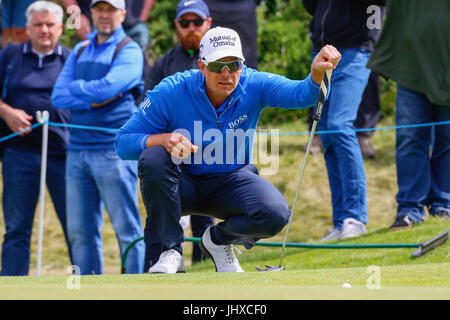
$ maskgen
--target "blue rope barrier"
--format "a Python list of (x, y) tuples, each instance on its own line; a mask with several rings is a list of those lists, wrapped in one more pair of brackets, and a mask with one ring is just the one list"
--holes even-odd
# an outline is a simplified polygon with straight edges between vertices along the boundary
[[(314, 133), (319, 134), (326, 134), (343, 133), (348, 131), (355, 132), (365, 132), (372, 131), (389, 130), (398, 129), (411, 128), (422, 127), (433, 126), (446, 125), (450, 124), (450, 121), (443, 121), (441, 122), (437, 122), (418, 124), (406, 125), (390, 126), (386, 127), (366, 128), (361, 129), (341, 130), (337, 130), (317, 131)], [(311, 133), (308, 131), (306, 132), (281, 132), (276, 134), (270, 133), (258, 133), (258, 135), (264, 135), (268, 136), (277, 135), (281, 136), (284, 135), (308, 135)]]
[(48, 122), (49, 126), (64, 127), (72, 128), (77, 129), (93, 130), (109, 132), (114, 133), (119, 129), (113, 128), (108, 128), (102, 127), (90, 126), (71, 124), (58, 123), (52, 122)]
[[(316, 134), (326, 134), (343, 133), (348, 131), (361, 132), (373, 131), (390, 130), (408, 128), (412, 128), (445, 125), (449, 125), (450, 121), (444, 121), (440, 122), (436, 122), (419, 124), (406, 125), (390, 126), (386, 127), (366, 128), (362, 129), (340, 130), (316, 131)], [(64, 127), (76, 129), (93, 130), (102, 131), (111, 133), (115, 133), (119, 128), (110, 128), (91, 126), (50, 122), (48, 122), (49, 126)], [(307, 131), (305, 132), (290, 132), (268, 133), (263, 133), (261, 132), (257, 133), (257, 136), (277, 136), (296, 135), (307, 135), (311, 132)], [(8, 140), (17, 136), (29, 130), (37, 127), (43, 125), (40, 123), (36, 123), (29, 128), (20, 132), (14, 133), (4, 137), (0, 138), (0, 142)]]
[(20, 135), (21, 134), (38, 127), (42, 125), (42, 123), (38, 123), (34, 124), (28, 128), (19, 132), (13, 133), (4, 137), (0, 138), (0, 143), (13, 138)]
[[(431, 126), (446, 125), (450, 124), (450, 121), (444, 121), (440, 122), (426, 123), (420, 124), (404, 125), (384, 127), (369, 128), (359, 129), (353, 129), (350, 131), (361, 132), (370, 131), (389, 130), (407, 128), (422, 127)], [(116, 132), (118, 129), (107, 128), (87, 126), (68, 124), (56, 123), (50, 122), (49, 125), (53, 125), (63, 127), (92, 130), (96, 130), (112, 132)], [(307, 135), (311, 132), (307, 131), (308, 132), (291, 132), (269, 133), (257, 133), (257, 135)], [(327, 131), (316, 131), (317, 134), (322, 134), (343, 133), (349, 130), (329, 130)]]

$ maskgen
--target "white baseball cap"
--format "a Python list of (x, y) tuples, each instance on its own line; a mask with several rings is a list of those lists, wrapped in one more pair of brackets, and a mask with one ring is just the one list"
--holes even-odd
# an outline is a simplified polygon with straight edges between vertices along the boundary
[(216, 27), (207, 31), (201, 40), (200, 44), (199, 55), (200, 59), (204, 59), (208, 62), (212, 62), (220, 59), (226, 57), (236, 57), (245, 61), (242, 51), (241, 43), (239, 36), (236, 31), (228, 28), (220, 27)]

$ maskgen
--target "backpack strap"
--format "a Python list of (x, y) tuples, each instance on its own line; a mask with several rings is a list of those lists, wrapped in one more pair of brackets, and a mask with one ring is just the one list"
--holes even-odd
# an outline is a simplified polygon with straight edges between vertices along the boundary
[[(116, 57), (123, 47), (130, 42), (134, 40), (128, 36), (125, 36), (120, 42), (117, 46), (114, 53), (112, 59), (112, 63)], [(91, 104), (92, 107), (101, 107), (106, 105), (118, 99), (123, 97), (125, 95), (122, 93), (117, 96), (113, 97), (113, 98), (98, 104), (94, 103)], [(82, 45), (78, 51), (76, 57), (76, 61), (79, 58), (90, 42), (89, 40), (86, 40)], [(128, 91), (136, 98), (136, 96), (140, 94), (140, 92), (138, 86), (133, 88), (132, 89)]]
[(76, 55), (76, 60), (78, 60), (78, 59), (86, 48), (90, 42), (89, 40), (85, 40), (82, 44)]
[(117, 46), (115, 51), (113, 55), (112, 61), (114, 61), (114, 60), (122, 48), (127, 44), (132, 41), (132, 38), (128, 37), (130, 36), (125, 36)]
[[(115, 51), (113, 55), (112, 61), (114, 61), (114, 60), (122, 48), (128, 43), (132, 41), (132, 40), (129, 36), (125, 36), (117, 46)], [(78, 59), (91, 41), (87, 40), (85, 41), (84, 41), (77, 53), (76, 58), (77, 61)]]

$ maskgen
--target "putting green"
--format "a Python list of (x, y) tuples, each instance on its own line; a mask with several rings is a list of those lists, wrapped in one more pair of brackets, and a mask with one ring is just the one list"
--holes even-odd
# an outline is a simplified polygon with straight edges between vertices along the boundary
[[(378, 272), (365, 268), (350, 268), (272, 272), (219, 273), (211, 272), (199, 272), (171, 275), (113, 275), (73, 277), (64, 276), (48, 277), (5, 277), (0, 280), (0, 299), (150, 299), (155, 300), (190, 299), (213, 300), (242, 299), (280, 299), (284, 300), (295, 299), (450, 299), (450, 263), (381, 267)], [(343, 288), (342, 283), (350, 283), (352, 288)], [(79, 284), (81, 289), (68, 289)]]

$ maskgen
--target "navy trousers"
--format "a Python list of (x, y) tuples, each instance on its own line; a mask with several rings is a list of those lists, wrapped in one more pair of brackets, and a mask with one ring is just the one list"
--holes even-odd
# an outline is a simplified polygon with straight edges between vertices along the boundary
[[(34, 218), (39, 195), (41, 154), (33, 151), (18, 151), (11, 148), (7, 148), (4, 155), (2, 168), (3, 178), (3, 212), (6, 230), (2, 247), (2, 263), (1, 276), (28, 276), (30, 260), (30, 244)], [(48, 160), (46, 182), (50, 196), (53, 202), (55, 210), (63, 231), (68, 249), (68, 254), (73, 265), (70, 247), (67, 236), (66, 211), (65, 186), (65, 169), (66, 157), (61, 158), (49, 156)]]
[(179, 222), (181, 215), (198, 214), (212, 217), (224, 220), (211, 228), (212, 238), (215, 243), (222, 245), (241, 243), (249, 250), (257, 240), (274, 236), (279, 233), (288, 222), (290, 214), (286, 200), (280, 192), (269, 182), (258, 175), (256, 167), (250, 164), (232, 172), (203, 175), (188, 175), (182, 165), (173, 164), (170, 156), (162, 146), (146, 149), (139, 158), (139, 174), (143, 201), (147, 212), (145, 231), (146, 248), (157, 242), (160, 248), (153, 248), (150, 258), (150, 262), (146, 260), (146, 266), (157, 262), (160, 252), (169, 249), (174, 249), (182, 253), (181, 245), (184, 240), (184, 232)]

